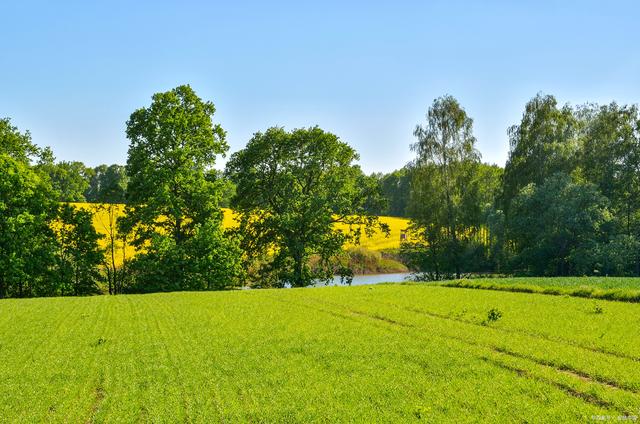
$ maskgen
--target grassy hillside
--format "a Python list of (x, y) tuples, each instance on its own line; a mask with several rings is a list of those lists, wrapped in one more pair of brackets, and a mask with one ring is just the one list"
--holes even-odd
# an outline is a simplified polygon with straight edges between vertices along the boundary
[(451, 288), (427, 285), (382, 285), (349, 287), (37, 299), (0, 300), (0, 417), (9, 422), (137, 422), (222, 422), (332, 422), (465, 421), (506, 422), (584, 422), (601, 415), (637, 415), (640, 404), (640, 304), (600, 301), (596, 310), (593, 300), (571, 297)]
[[(361, 241), (360, 246), (373, 250), (394, 249), (400, 247), (400, 233), (408, 226), (408, 220), (404, 218), (392, 217), (384, 217), (380, 217), (382, 222), (388, 224), (390, 228), (390, 234), (387, 238), (382, 232), (378, 231), (370, 238), (364, 236)], [(103, 205), (90, 203), (74, 203), (75, 206), (94, 212), (94, 225), (97, 231), (102, 234), (107, 235), (113, 222), (110, 215)], [(234, 212), (230, 209), (223, 209), (224, 218), (223, 225), (226, 228), (233, 228), (236, 224)], [(124, 205), (114, 205), (115, 217), (122, 216), (124, 209)], [(120, 243), (119, 245), (117, 259), (120, 264), (122, 261), (123, 253)], [(126, 253), (127, 257), (130, 257), (136, 253), (132, 248), (127, 248)], [(337, 225), (336, 228), (346, 230), (346, 226), (341, 225)], [(102, 240), (102, 245), (106, 246), (108, 242), (106, 238)], [(354, 246), (347, 245), (346, 248)]]
[(564, 277), (542, 278), (516, 278), (459, 280), (447, 281), (439, 284), (449, 287), (469, 288), (504, 291), (547, 294), (552, 295), (565, 295), (579, 297), (634, 302), (640, 302), (640, 278), (632, 277)]

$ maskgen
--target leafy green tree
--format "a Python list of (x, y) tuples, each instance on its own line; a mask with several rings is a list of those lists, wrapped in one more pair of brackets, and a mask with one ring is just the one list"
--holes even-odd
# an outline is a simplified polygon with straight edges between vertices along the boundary
[(409, 207), (411, 222), (409, 234), (413, 244), (404, 244), (405, 256), (412, 258), (411, 262), (422, 271), (427, 271), (430, 278), (438, 279), (454, 274), (459, 277), (464, 270), (463, 266), (469, 253), (478, 251), (472, 244), (481, 222), (482, 205), (481, 190), (476, 174), (479, 166), (480, 156), (475, 147), (476, 140), (472, 130), (473, 122), (454, 97), (445, 96), (435, 100), (428, 111), (426, 126), (418, 125), (414, 133), (418, 140), (412, 147), (417, 154), (412, 171), (412, 189)]
[[(240, 215), (240, 232), (244, 237), (244, 248), (250, 258), (260, 257), (266, 260), (259, 269), (260, 285), (273, 284), (277, 286), (288, 284), (295, 287), (306, 286), (318, 279), (329, 280), (336, 270), (332, 262), (347, 241), (358, 242), (362, 234), (371, 234), (380, 224), (378, 218), (366, 213), (365, 204), (379, 188), (376, 181), (364, 175), (355, 162), (359, 159), (356, 151), (336, 136), (317, 127), (298, 129), (289, 132), (274, 126), (263, 133), (256, 133), (244, 149), (234, 154), (227, 165), (227, 174), (237, 187), (232, 205)], [(312, 254), (320, 258), (318, 266), (311, 268), (308, 261)], [(348, 229), (340, 232), (334, 228), (337, 223), (344, 223)]]
[(369, 207), (371, 213), (377, 215), (404, 217), (407, 215), (407, 207), (410, 195), (410, 185), (411, 179), (409, 167), (405, 167), (387, 174), (373, 174), (374, 178), (378, 179), (384, 201), (386, 202), (377, 208)]
[[(611, 202), (611, 207), (619, 226), (619, 232), (628, 238), (640, 239), (640, 118), (637, 106), (620, 106), (615, 103), (592, 109), (589, 114), (590, 118), (584, 132), (581, 160), (581, 175), (587, 180), (597, 185), (600, 190)], [(640, 276), (640, 250), (634, 250), (635, 273)]]
[(213, 220), (203, 225), (196, 227), (194, 234), (179, 245), (172, 238), (159, 235), (154, 235), (145, 254), (136, 256), (127, 269), (134, 283), (124, 288), (125, 291), (136, 292), (168, 291), (183, 290), (220, 290), (239, 283), (244, 275), (241, 260), (242, 251), (238, 240), (234, 238), (230, 238), (221, 231), (218, 224)]
[(224, 171), (216, 170), (214, 175), (216, 180), (220, 182), (221, 191), (220, 206), (224, 208), (231, 208), (231, 202), (236, 193), (236, 187), (234, 183), (228, 178), (224, 175)]
[(638, 253), (640, 250), (640, 241), (637, 237), (624, 234), (618, 234), (610, 238), (608, 243), (599, 245), (599, 269), (601, 275), (631, 276), (638, 275), (637, 265), (638, 257)]
[(579, 147), (578, 136), (580, 132), (581, 124), (570, 107), (566, 106), (559, 108), (556, 100), (553, 96), (539, 94), (528, 102), (520, 123), (508, 129), (510, 149), (509, 156), (505, 167), (501, 203), (502, 208), (509, 216), (509, 208), (511, 201), (519, 192), (523, 188), (531, 183), (542, 184), (546, 178), (558, 172), (569, 174), (574, 170), (577, 164), (577, 155)]
[(93, 173), (92, 169), (86, 167), (82, 162), (74, 161), (71, 162), (63, 161), (56, 163), (50, 149), (46, 148), (36, 167), (37, 171), (44, 173), (48, 176), (54, 189), (59, 193), (58, 200), (62, 202), (83, 202), (86, 200), (84, 194), (89, 186), (89, 181)]
[(22, 133), (6, 119), (0, 119), (0, 297), (23, 297), (37, 295), (47, 295), (55, 290), (55, 281), (51, 274), (55, 259), (56, 243), (51, 227), (52, 222), (56, 215), (57, 205), (55, 201), (55, 194), (48, 179), (37, 174), (30, 167), (30, 161), (41, 153), (40, 149), (32, 143), (29, 131)]
[(56, 210), (55, 193), (48, 182), (28, 167), (24, 152), (11, 152), (21, 160), (10, 157), (5, 153), (0, 153), (0, 298), (10, 296), (23, 297), (35, 295), (48, 295), (55, 291), (54, 282), (51, 273), (55, 260), (56, 245), (51, 225)]
[[(154, 94), (151, 106), (135, 110), (127, 123), (127, 134), (130, 144), (126, 169), (128, 175), (126, 216), (120, 223), (121, 229), (133, 236), (132, 245), (146, 248), (147, 253), (138, 255), (134, 261), (145, 265), (136, 267), (136, 290), (168, 290), (207, 287), (202, 281), (196, 284), (193, 279), (207, 279), (206, 275), (196, 273), (213, 253), (209, 250), (201, 252), (194, 248), (200, 238), (216, 239), (220, 242), (212, 247), (219, 251), (226, 250), (231, 257), (236, 251), (235, 242), (220, 234), (216, 235), (210, 232), (222, 232), (221, 224), (222, 216), (219, 203), (223, 184), (215, 177), (214, 165), (216, 156), (225, 153), (228, 149), (223, 128), (212, 121), (215, 110), (213, 103), (202, 101), (189, 86), (185, 84), (167, 92)], [(228, 273), (216, 283), (216, 288), (235, 284), (239, 271), (239, 257), (230, 268), (224, 268)], [(226, 256), (222, 251), (218, 256)]]
[[(127, 246), (127, 234), (123, 232), (119, 233), (117, 230), (117, 222), (119, 214), (119, 205), (112, 203), (102, 203), (96, 206), (96, 212), (100, 212), (95, 215), (96, 226), (105, 234), (107, 241), (105, 256), (104, 267), (107, 275), (108, 291), (109, 294), (118, 294), (124, 291), (125, 278), (126, 259), (125, 254)], [(117, 259), (118, 249), (122, 249), (122, 264), (118, 263)]]
[(58, 253), (58, 262), (57, 266), (60, 286), (60, 295), (70, 294), (77, 295), (95, 294), (99, 292), (99, 283), (102, 279), (100, 267), (104, 259), (104, 252), (99, 246), (99, 241), (103, 236), (98, 234), (93, 224), (93, 213), (64, 204), (60, 208), (58, 221), (54, 227), (59, 246)]
[(94, 203), (122, 204), (126, 202), (126, 191), (128, 182), (128, 178), (126, 174), (126, 167), (115, 164), (110, 166), (102, 165), (94, 168), (90, 180), (89, 185), (84, 194), (86, 201)]
[(12, 125), (9, 118), (2, 118), (0, 121), (0, 154), (5, 154), (20, 162), (26, 163), (30, 163), (31, 159), (37, 156), (40, 152), (37, 146), (32, 143), (30, 134), (28, 131), (21, 133), (16, 127)]
[(509, 238), (514, 243), (515, 255), (513, 266), (516, 271), (534, 275), (591, 275), (600, 268), (599, 248), (606, 243), (611, 227), (612, 218), (608, 208), (608, 201), (593, 184), (573, 181), (571, 177), (561, 172), (550, 177), (541, 185), (531, 184), (522, 189), (513, 201), (512, 222), (509, 231)]

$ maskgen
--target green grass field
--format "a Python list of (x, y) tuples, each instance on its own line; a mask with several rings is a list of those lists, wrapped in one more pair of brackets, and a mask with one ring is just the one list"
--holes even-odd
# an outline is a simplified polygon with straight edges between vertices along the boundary
[(640, 303), (640, 278), (622, 277), (556, 277), (554, 278), (503, 278), (469, 279), (448, 281), (438, 284), (448, 287), (471, 288), (491, 290), (558, 295), (563, 295), (588, 298), (632, 302)]
[[(400, 284), (370, 286), (280, 290), (267, 290), (11, 300), (0, 300), (0, 421), (15, 422), (310, 422), (412, 422), (586, 422), (598, 417), (640, 416), (640, 304), (525, 293)], [(499, 320), (489, 321), (488, 312), (494, 308), (503, 314)]]

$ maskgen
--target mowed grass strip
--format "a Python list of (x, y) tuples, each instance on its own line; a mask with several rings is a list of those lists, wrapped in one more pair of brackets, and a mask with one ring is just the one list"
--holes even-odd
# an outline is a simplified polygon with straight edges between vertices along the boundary
[(533, 278), (521, 277), (523, 278), (466, 279), (442, 282), (437, 284), (454, 288), (467, 288), (541, 294), (554, 295), (562, 295), (598, 299), (640, 303), (640, 278), (636, 277), (557, 277)]
[[(392, 285), (306, 289), (164, 294), (16, 300), (0, 300), (0, 416), (8, 421), (95, 422), (131, 421), (252, 422), (328, 421), (383, 422), (414, 421), (481, 421), (582, 422), (594, 415), (632, 414), (640, 405), (637, 345), (626, 343), (617, 320), (628, 315), (626, 336), (638, 340), (639, 305), (607, 302), (601, 315), (584, 317), (592, 302), (582, 299), (425, 286)], [(501, 309), (502, 319), (483, 326), (481, 321), (489, 308)], [(614, 332), (606, 342), (598, 342), (601, 329)]]

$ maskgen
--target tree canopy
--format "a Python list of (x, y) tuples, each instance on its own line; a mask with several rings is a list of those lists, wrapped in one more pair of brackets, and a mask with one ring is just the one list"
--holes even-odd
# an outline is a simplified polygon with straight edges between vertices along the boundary
[[(412, 219), (410, 233), (416, 244), (405, 245), (405, 253), (414, 258), (413, 264), (433, 274), (432, 278), (440, 279), (444, 275), (454, 274), (459, 277), (464, 269), (464, 263), (468, 261), (465, 254), (474, 233), (479, 227), (482, 202), (480, 198), (480, 187), (476, 175), (481, 157), (475, 147), (476, 140), (473, 134), (473, 122), (455, 98), (448, 95), (435, 100), (427, 113), (426, 126), (418, 125), (413, 133), (418, 141), (411, 147), (417, 155), (412, 168), (413, 181), (408, 213)], [(415, 260), (417, 246), (418, 252), (419, 260)]]
[(87, 188), (84, 194), (84, 196), (88, 202), (113, 204), (126, 202), (126, 192), (128, 181), (128, 177), (124, 166), (115, 164), (108, 166), (104, 164), (94, 168)]
[[(223, 128), (212, 120), (215, 110), (213, 103), (202, 101), (187, 84), (163, 93), (154, 94), (150, 107), (144, 107), (133, 112), (127, 124), (126, 134), (130, 141), (126, 170), (129, 178), (126, 194), (126, 215), (119, 225), (123, 231), (133, 233), (133, 245), (146, 248), (146, 253), (138, 255), (132, 269), (137, 280), (135, 290), (147, 291), (153, 290), (197, 289), (212, 287), (204, 270), (210, 269), (211, 264), (224, 265), (225, 277), (215, 280), (215, 287), (219, 288), (235, 284), (239, 273), (239, 252), (236, 242), (221, 234), (222, 213), (219, 204), (223, 185), (216, 176), (213, 166), (217, 155), (224, 154), (228, 149)], [(205, 238), (210, 244), (201, 243)]]
[[(319, 279), (328, 280), (336, 271), (331, 262), (348, 240), (357, 243), (361, 235), (370, 233), (379, 223), (378, 218), (367, 213), (365, 204), (379, 189), (374, 179), (366, 177), (356, 163), (358, 156), (354, 149), (334, 135), (317, 127), (297, 129), (289, 132), (279, 127), (273, 127), (262, 133), (256, 133), (244, 149), (232, 155), (227, 165), (227, 174), (237, 187), (232, 205), (240, 215), (240, 232), (244, 240), (244, 247), (251, 257), (270, 256), (261, 267), (263, 284), (271, 278), (272, 284), (279, 285), (306, 286)], [(310, 255), (316, 255), (321, 259), (315, 269), (309, 265)], [(335, 223), (345, 223), (350, 230), (336, 232)]]
[(519, 191), (530, 183), (541, 184), (548, 177), (558, 172), (570, 173), (577, 165), (576, 156), (579, 146), (577, 137), (579, 133), (579, 121), (572, 109), (568, 106), (559, 108), (555, 96), (539, 94), (527, 103), (520, 123), (508, 129), (510, 152), (505, 168), (502, 192), (502, 206), (507, 212), (511, 201)]

